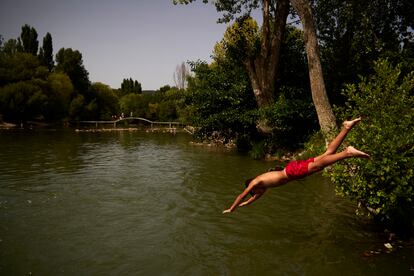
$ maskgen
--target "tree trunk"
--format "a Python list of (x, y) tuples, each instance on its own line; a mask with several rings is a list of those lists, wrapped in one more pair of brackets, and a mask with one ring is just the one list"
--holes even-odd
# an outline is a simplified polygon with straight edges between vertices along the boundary
[(326, 92), (320, 58), (320, 56), (315, 27), (314, 20), (309, 0), (290, 0), (294, 9), (297, 11), (302, 23), (304, 31), (304, 37), (307, 56), (312, 96), (313, 102), (315, 106), (319, 122), (321, 129), (325, 136), (329, 136), (332, 131), (337, 130), (336, 119), (334, 115)]
[[(258, 107), (263, 108), (269, 106), (274, 103), (275, 81), (279, 66), (280, 50), (285, 30), (286, 22), (289, 11), (289, 0), (278, 0), (276, 10), (274, 17), (274, 21), (273, 36), (271, 33), (270, 22), (271, 24), (270, 7), (270, 0), (263, 0), (263, 20), (262, 37), (260, 53), (258, 56), (250, 58), (244, 61), (252, 86)], [(260, 119), (257, 125), (258, 130), (263, 133), (267, 134), (271, 132), (271, 129), (268, 125), (266, 120)]]

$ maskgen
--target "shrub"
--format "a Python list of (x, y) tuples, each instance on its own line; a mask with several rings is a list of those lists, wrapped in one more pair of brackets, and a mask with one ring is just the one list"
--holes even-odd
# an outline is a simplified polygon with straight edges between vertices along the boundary
[(346, 106), (339, 111), (342, 118), (363, 116), (363, 121), (347, 136), (347, 141), (352, 145), (370, 154), (373, 160), (359, 159), (349, 159), (345, 162), (335, 165), (331, 178), (336, 185), (338, 194), (349, 196), (359, 202), (361, 206), (365, 206), (382, 221), (392, 223), (396, 225), (404, 221), (404, 227), (413, 226), (414, 188), (414, 171), (413, 167), (414, 161), (414, 99), (413, 95), (414, 79), (414, 72), (403, 77), (400, 73), (400, 66), (393, 67), (387, 60), (378, 60), (374, 66), (375, 73), (368, 79), (364, 78), (356, 85), (348, 85), (343, 93), (347, 98)]
[(304, 143), (315, 130), (318, 126), (317, 118), (314, 106), (310, 97), (310, 93), (301, 89), (288, 87), (281, 87), (281, 94), (278, 98), (275, 104), (263, 110), (265, 119), (267, 118), (272, 128), (272, 136), (269, 142), (270, 150), (272, 151), (276, 151), (281, 148), (292, 150), (302, 147)]

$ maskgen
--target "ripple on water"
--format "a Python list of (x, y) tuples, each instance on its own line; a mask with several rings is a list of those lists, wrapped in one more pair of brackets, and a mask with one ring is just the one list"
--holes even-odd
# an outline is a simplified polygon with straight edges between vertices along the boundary
[(3, 222), (0, 226), (0, 274), (11, 275), (31, 273), (45, 275), (52, 274), (93, 275), (97, 274), (134, 275), (216, 275), (333, 274), (374, 274), (386, 271), (405, 272), (414, 256), (405, 252), (405, 260), (390, 254), (379, 261), (371, 260), (368, 270), (366, 261), (359, 256), (373, 244), (381, 244), (379, 237), (354, 217), (354, 204), (336, 196), (329, 181), (317, 175), (267, 192), (261, 200), (226, 216), (221, 213), (242, 190), (244, 180), (266, 170), (272, 164), (252, 160), (245, 156), (229, 152), (212, 151), (190, 146), (187, 139), (179, 136), (147, 135), (136, 132), (132, 133), (82, 134), (66, 133), (38, 134), (9, 137), (0, 134), (0, 218)]

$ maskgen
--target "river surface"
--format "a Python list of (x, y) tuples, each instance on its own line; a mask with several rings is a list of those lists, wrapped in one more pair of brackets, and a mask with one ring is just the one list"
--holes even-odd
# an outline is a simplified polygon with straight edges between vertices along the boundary
[(270, 168), (273, 163), (253, 160), (247, 156), (235, 152), (191, 145), (188, 135), (154, 134), (135, 132), (77, 133), (72, 130), (47, 130), (25, 131), (0, 131), (0, 275), (404, 275), (414, 272), (414, 248), (404, 248), (367, 257), (367, 252), (384, 251), (385, 236), (368, 221), (355, 216), (353, 203), (335, 195), (333, 186), (326, 178), (316, 175), (269, 191), (258, 201), (231, 214), (223, 215), (222, 210), (229, 207), (242, 188), (242, 181)]

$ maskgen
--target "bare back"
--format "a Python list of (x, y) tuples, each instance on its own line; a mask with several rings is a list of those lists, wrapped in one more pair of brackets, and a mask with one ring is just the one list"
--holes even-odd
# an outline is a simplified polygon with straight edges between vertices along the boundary
[(258, 181), (258, 187), (268, 188), (273, 187), (279, 186), (285, 184), (289, 181), (289, 179), (284, 170), (280, 170), (282, 171), (273, 171), (264, 173), (258, 176), (257, 176), (255, 180)]

